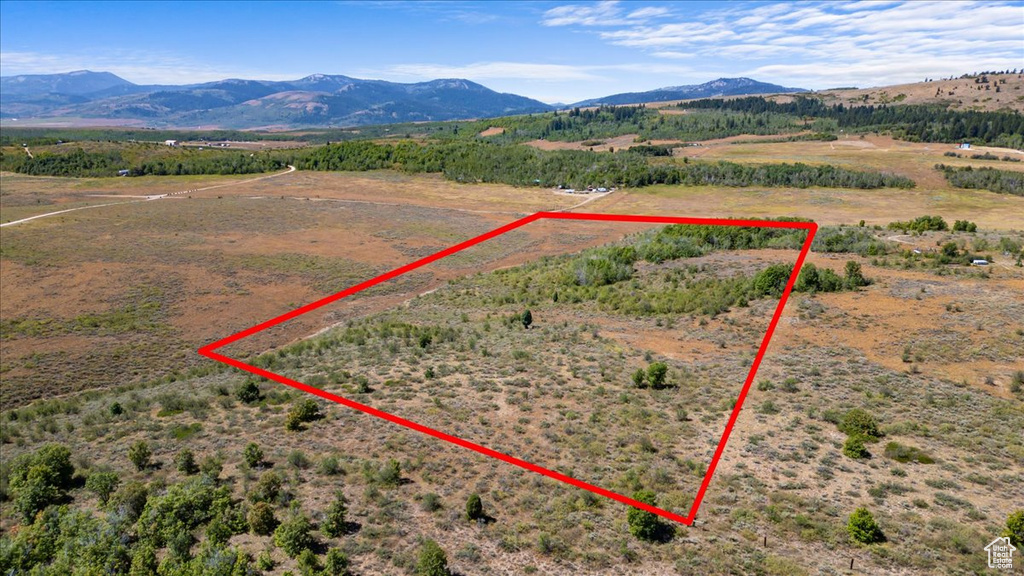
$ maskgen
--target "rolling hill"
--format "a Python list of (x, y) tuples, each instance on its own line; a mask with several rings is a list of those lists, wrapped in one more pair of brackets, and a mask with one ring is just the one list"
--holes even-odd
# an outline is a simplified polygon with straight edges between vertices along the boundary
[(717, 97), (728, 96), (785, 93), (804, 92), (808, 90), (800, 88), (791, 88), (759, 81), (748, 78), (720, 78), (698, 85), (686, 85), (670, 87), (666, 87), (644, 92), (632, 92), (615, 94), (599, 98), (584, 100), (572, 106), (617, 105)]
[(464, 79), (442, 79), (410, 84), (358, 79), (337, 75), (314, 74), (298, 80), (282, 82), (236, 79), (181, 86), (137, 85), (106, 72), (79, 71), (65, 74), (12, 76), (0, 80), (3, 101), (0, 111), (4, 117), (86, 118), (97, 119), (142, 120), (148, 125), (165, 126), (212, 125), (235, 128), (247, 128), (270, 125), (313, 126), (335, 125), (342, 126), (413, 121), (448, 120), (546, 111), (552, 109), (548, 104), (517, 95), (499, 93)]

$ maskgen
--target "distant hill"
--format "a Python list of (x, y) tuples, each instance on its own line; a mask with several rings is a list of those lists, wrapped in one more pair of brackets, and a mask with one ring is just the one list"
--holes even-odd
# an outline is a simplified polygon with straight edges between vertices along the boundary
[(185, 126), (196, 125), (244, 128), (267, 126), (345, 126), (416, 121), (451, 120), (549, 111), (552, 107), (539, 101), (516, 95), (499, 93), (471, 81), (460, 79), (443, 79), (410, 84), (358, 79), (340, 75), (315, 74), (295, 81), (269, 81), (234, 79), (184, 86), (146, 86), (134, 84), (109, 73), (81, 71), (64, 74), (11, 76), (0, 79), (0, 114), (4, 117), (69, 118), (137, 120), (151, 126)]
[(617, 105), (717, 97), (747, 95), (806, 92), (803, 88), (793, 88), (762, 82), (748, 78), (722, 78), (697, 85), (688, 85), (669, 87), (643, 92), (622, 93), (578, 102), (571, 106)]
[(60, 74), (36, 75), (23, 75), (4, 77), (0, 78), (0, 92), (5, 97), (31, 97), (51, 94), (72, 95), (85, 95), (100, 92), (108, 89), (135, 85), (109, 72), (95, 72), (84, 70)]

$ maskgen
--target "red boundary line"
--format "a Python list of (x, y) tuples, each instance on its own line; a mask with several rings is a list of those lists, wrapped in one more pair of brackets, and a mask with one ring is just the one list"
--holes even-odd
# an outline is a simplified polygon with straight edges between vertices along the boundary
[[(199, 354), (285, 385), (494, 458), (689, 526), (693, 524), (702, 501), (768, 346), (818, 228), (814, 222), (791, 222), (756, 220), (745, 220), (582, 213), (538, 212), (341, 291), (199, 348)], [(583, 220), (625, 222), (803, 229), (808, 232), (793, 269), (718, 444), (689, 512), (685, 517), (622, 495), (469, 441), (288, 378), (216, 352), (220, 348), (356, 293), (540, 219)]]

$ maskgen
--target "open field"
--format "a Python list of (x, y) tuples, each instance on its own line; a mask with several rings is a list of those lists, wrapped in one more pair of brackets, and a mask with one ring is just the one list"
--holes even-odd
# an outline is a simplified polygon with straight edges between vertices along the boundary
[[(1013, 369), (1022, 367), (1021, 269), (994, 269), (989, 278), (878, 267), (854, 255), (873, 284), (856, 292), (794, 295), (693, 529), (678, 527), (671, 542), (644, 543), (627, 536), (625, 507), (338, 406), (323, 406), (325, 418), (285, 434), (285, 412), (303, 396), (264, 382), (262, 402), (250, 406), (235, 401), (233, 392), (246, 378), (226, 373), (55, 404), (56, 416), (21, 410), (15, 422), (5, 417), (5, 435), (19, 452), (46, 440), (71, 445), (78, 469), (114, 469), (126, 479), (169, 484), (187, 479), (168, 463), (185, 446), (201, 457), (219, 453), (225, 465), (220, 480), (242, 500), (264, 474), (278, 474), (285, 493), (320, 523), (336, 489), (348, 499), (348, 527), (339, 538), (315, 533), (323, 547), (339, 547), (349, 556), (354, 574), (409, 573), (415, 562), (418, 536), (437, 540), (459, 574), (566, 574), (649, 574), (680, 573), (845, 574), (851, 557), (858, 573), (886, 574), (984, 571), (983, 547), (1024, 493), (1023, 409), (1009, 389)], [(681, 511), (689, 505), (775, 302), (766, 297), (721, 314), (622, 314), (601, 299), (572, 302), (569, 288), (556, 303), (548, 285), (560, 259), (456, 280), (386, 312), (360, 316), (306, 343), (263, 356), (275, 371), (624, 493), (653, 488), (662, 506)], [(651, 297), (672, 282), (735, 277), (796, 256), (790, 250), (745, 250), (638, 266), (631, 289)], [(847, 458), (835, 421), (852, 407), (869, 411), (885, 433), (866, 460)], [(848, 543), (844, 520), (857, 505), (871, 508), (889, 541), (866, 548)], [(276, 572), (299, 569), (268, 537), (242, 534), (229, 541), (254, 552), (270, 549)], [(130, 472), (123, 447), (140, 439), (148, 442), (162, 467)], [(666, 388), (636, 389), (629, 374), (659, 360), (669, 366)], [(917, 449), (933, 463), (901, 462), (883, 453), (890, 443)], [(463, 504), (471, 492), (482, 495), (487, 522), (467, 522)], [(239, 456), (248, 441), (261, 445), (266, 463), (248, 468)], [(814, 264), (840, 272), (848, 255), (813, 255)], [(529, 330), (505, 320), (527, 306), (535, 321)], [(951, 360), (978, 368), (969, 376), (945, 371)], [(392, 482), (383, 471), (388, 458), (399, 462), (400, 480)], [(109, 405), (116, 401), (129, 412), (111, 417)], [(911, 347), (909, 363), (898, 359), (904, 343)], [(984, 428), (987, 440), (979, 445), (976, 434)], [(331, 305), (341, 311), (360, 302)]]
[[(266, 500), (279, 523), (299, 508), (312, 520), (316, 557), (336, 548), (347, 554), (352, 575), (413, 574), (423, 538), (439, 542), (456, 574), (986, 574), (984, 550), (1024, 499), (1024, 270), (1000, 249), (1024, 243), (1024, 197), (950, 188), (934, 163), (1023, 170), (1022, 164), (944, 157), (950, 146), (867, 137), (833, 142), (735, 143), (740, 137), (679, 150), (683, 154), (745, 163), (800, 162), (895, 172), (916, 179), (917, 188), (876, 190), (650, 186), (591, 199), (557, 194), (549, 189), (457, 184), (435, 175), (298, 171), (255, 182), (252, 176), (67, 179), (1, 174), (3, 221), (73, 207), (229, 184), (220, 188), (136, 203), (78, 211), (3, 228), (0, 243), (1, 440), (5, 462), (54, 441), (69, 446), (79, 478), (70, 489), (72, 508), (97, 509), (95, 531), (132, 544), (155, 537), (161, 563), (206, 554), (214, 540), (270, 562), (264, 574), (306, 570), (266, 534), (249, 533), (246, 517), (275, 476), (279, 486)], [(323, 416), (289, 429), (288, 421), (307, 396), (201, 359), (195, 348), (539, 210), (573, 209), (594, 212), (720, 217), (796, 216), (847, 228), (882, 252), (812, 252), (807, 261), (841, 275), (852, 260), (872, 284), (830, 293), (793, 294), (693, 527), (663, 525), (652, 542), (630, 536), (627, 507), (346, 408), (319, 403)], [(697, 256), (635, 262), (628, 275), (602, 286), (575, 285), (581, 250), (618, 241), (635, 243), (648, 226), (543, 220), (237, 343), (224, 351), (293, 378), (625, 494), (652, 489), (661, 507), (686, 514), (777, 300), (751, 292), (719, 310), (710, 304), (770, 265), (795, 261), (793, 246), (738, 250), (717, 246)], [(179, 490), (227, 491), (232, 512), (173, 529), (183, 541), (143, 535), (160, 521), (108, 525), (107, 514), (123, 504), (102, 504), (80, 479), (106, 471), (148, 485), (151, 516)], [(9, 541), (31, 533), (16, 511), (23, 503), (6, 464), (0, 468), (0, 530)], [(861, 459), (843, 454), (848, 435), (836, 426), (855, 407), (869, 412), (880, 428)], [(903, 234), (884, 225), (928, 214), (977, 223), (978, 231)], [(864, 546), (850, 541), (846, 519), (862, 505), (876, 517), (887, 541)], [(947, 244), (995, 259), (987, 269), (935, 262), (934, 254)], [(665, 387), (635, 387), (633, 374), (660, 361), (668, 367)], [(349, 504), (343, 531), (328, 534), (328, 509), (340, 491)], [(134, 467), (125, 455), (134, 442), (147, 442), (155, 465)], [(482, 497), (485, 520), (466, 520), (466, 499), (474, 493)], [(204, 467), (194, 475), (175, 461), (186, 448)], [(262, 447), (263, 459), (247, 464), (242, 452), (250, 441)], [(260, 398), (241, 398), (246, 381), (258, 385)], [(677, 309), (691, 292), (704, 307)], [(533, 312), (529, 330), (515, 318), (526, 308)]]
[[(539, 191), (528, 194), (503, 186), (458, 187), (433, 178), (407, 178), (390, 174), (358, 175), (300, 173), (187, 195), (72, 212), (3, 229), (3, 369), (6, 403), (71, 391), (130, 383), (197, 366), (201, 361), (192, 351), (227, 330), (239, 329), (441, 249), (469, 235), (483, 233), (517, 214), (569, 206), (580, 201)], [(3, 200), (19, 205), (38, 199), (31, 209), (12, 210), (18, 217), (88, 203), (72, 201), (95, 194), (130, 197), (169, 193), (183, 186), (197, 187), (239, 181), (246, 178), (69, 180), (5, 175)], [(589, 230), (578, 236), (522, 236), (509, 253), (494, 253), (486, 266), (497, 267), (523, 261), (525, 253), (540, 254), (577, 249), (616, 238), (616, 227)], [(449, 266), (436, 276), (420, 275), (404, 280), (388, 294), (366, 296), (371, 310), (390, 305), (471, 269)], [(311, 333), (324, 326), (323, 318), (310, 318), (290, 327), (282, 342)], [(385, 222), (378, 217), (382, 209), (391, 215)], [(253, 342), (259, 351), (268, 342)]]

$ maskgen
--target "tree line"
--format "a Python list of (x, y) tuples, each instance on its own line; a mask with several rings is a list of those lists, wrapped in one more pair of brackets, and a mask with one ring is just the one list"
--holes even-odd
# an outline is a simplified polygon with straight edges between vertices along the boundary
[(280, 154), (254, 154), (246, 152), (213, 150), (200, 152), (189, 150), (178, 151), (172, 155), (146, 159), (129, 159), (119, 150), (87, 151), (77, 147), (61, 153), (39, 152), (31, 158), (23, 152), (11, 153), (0, 152), (0, 169), (29, 175), (71, 177), (104, 177), (117, 176), (121, 170), (128, 170), (127, 176), (158, 175), (197, 175), (208, 174), (223, 175), (259, 173), (280, 170), (288, 166), (285, 157)]
[(688, 109), (727, 110), (756, 114), (765, 114), (834, 119), (840, 128), (888, 130), (897, 138), (913, 141), (930, 142), (953, 142), (962, 140), (1014, 148), (1024, 147), (1024, 116), (1018, 112), (991, 112), (951, 110), (939, 105), (852, 106), (848, 107), (843, 104), (828, 105), (813, 97), (797, 96), (791, 102), (781, 103), (757, 96), (728, 100), (710, 99), (681, 103), (677, 106)]
[(993, 192), (1024, 196), (1024, 173), (1013, 171), (1000, 170), (991, 168), (955, 167), (937, 163), (936, 169), (941, 170), (949, 184), (958, 188), (975, 189), (985, 189)]
[(727, 162), (709, 163), (685, 163), (648, 162), (646, 149), (636, 154), (627, 150), (606, 154), (584, 151), (542, 151), (527, 147), (511, 145), (497, 145), (479, 142), (450, 142), (421, 145), (405, 142), (393, 145), (362, 141), (330, 144), (293, 160), (299, 169), (356, 171), (394, 169), (415, 173), (424, 172), (442, 173), (447, 179), (463, 182), (503, 183), (519, 186), (565, 186), (577, 188), (588, 186), (617, 186), (640, 187), (654, 184), (787, 187), (804, 188), (813, 186), (869, 189), (885, 187), (911, 188), (915, 185), (912, 179), (888, 173), (854, 171), (832, 166), (813, 166), (802, 164), (745, 165)]

